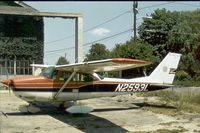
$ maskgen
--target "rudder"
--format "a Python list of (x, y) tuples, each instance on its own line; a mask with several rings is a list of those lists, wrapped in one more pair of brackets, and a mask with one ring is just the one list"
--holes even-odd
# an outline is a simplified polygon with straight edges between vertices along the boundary
[(172, 84), (174, 79), (176, 70), (178, 66), (180, 60), (181, 54), (173, 53), (169, 52), (167, 55), (162, 61), (156, 68), (149, 76), (149, 79), (155, 81), (159, 83), (166, 84)]

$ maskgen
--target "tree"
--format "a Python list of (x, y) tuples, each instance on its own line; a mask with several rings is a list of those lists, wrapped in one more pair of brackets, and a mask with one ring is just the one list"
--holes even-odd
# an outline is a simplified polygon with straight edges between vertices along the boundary
[(60, 65), (69, 64), (69, 62), (65, 57), (61, 56), (61, 58), (60, 56), (56, 64), (56, 65)]
[(200, 73), (200, 60), (199, 56), (200, 46), (200, 33), (199, 35), (200, 27), (200, 10), (179, 12), (175, 11), (171, 12), (166, 10), (167, 9), (157, 9), (151, 15), (152, 19), (144, 19), (144, 21), (139, 28), (139, 33), (140, 37), (143, 41), (147, 42), (152, 45), (154, 49), (153, 53), (161, 58), (162, 58), (169, 52), (174, 52), (181, 53), (182, 55), (181, 61), (180, 63), (179, 70), (186, 75), (193, 77)]
[[(147, 43), (145, 43), (140, 40), (134, 41), (134, 39), (132, 39), (123, 44), (116, 44), (115, 48), (113, 49), (111, 53), (111, 57), (116, 58), (127, 58), (143, 60), (154, 62), (158, 62), (159, 59), (155, 56), (153, 54), (153, 46)], [(142, 69), (140, 68), (134, 68), (136, 69), (127, 70), (123, 71), (122, 74), (123, 77), (128, 77), (141, 76), (142, 72)], [(154, 67), (152, 66), (147, 68), (148, 72), (150, 72)], [(157, 63), (153, 64), (156, 65), (156, 64)]]
[(91, 47), (91, 49), (90, 49), (88, 54), (86, 54), (86, 59), (85, 57), (84, 61), (93, 61), (97, 60), (106, 59), (110, 57), (110, 52), (107, 48), (106, 50), (106, 46), (104, 44), (96, 43), (97, 44), (93, 44)]
[(158, 62), (158, 61), (157, 57), (153, 55), (153, 46), (147, 43), (143, 42), (140, 40), (134, 41), (134, 39), (132, 39), (123, 44), (116, 44), (115, 48), (113, 49), (111, 53), (111, 57), (118, 57), (127, 58), (136, 59), (145, 60), (149, 61)]
[(152, 19), (146, 18), (144, 18), (144, 21), (139, 28), (139, 32), (138, 32), (140, 37), (143, 41), (147, 42), (153, 46), (154, 46), (154, 53), (160, 57), (161, 58), (163, 58), (168, 52), (167, 46), (166, 44), (168, 37), (169, 30), (170, 32), (174, 26), (175, 25), (180, 21), (178, 16), (179, 16), (180, 13), (175, 11), (174, 12), (168, 11), (165, 9), (157, 9), (151, 15)]

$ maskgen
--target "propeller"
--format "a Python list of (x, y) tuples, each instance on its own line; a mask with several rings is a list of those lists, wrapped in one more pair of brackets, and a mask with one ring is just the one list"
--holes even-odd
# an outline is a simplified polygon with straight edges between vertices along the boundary
[(9, 94), (10, 97), (10, 93), (13, 86), (13, 81), (9, 79), (8, 79), (6, 80), (1, 81), (1, 82), (3, 85), (4, 86), (7, 88), (8, 88)]

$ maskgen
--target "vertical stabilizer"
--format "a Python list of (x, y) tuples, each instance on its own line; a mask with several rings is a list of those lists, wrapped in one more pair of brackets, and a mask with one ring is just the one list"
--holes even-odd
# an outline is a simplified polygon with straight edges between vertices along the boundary
[(166, 84), (172, 84), (174, 79), (176, 70), (178, 66), (180, 60), (181, 54), (174, 53), (170, 53), (170, 51), (167, 55), (162, 61), (150, 75), (148, 78), (152, 81), (155, 81), (159, 83)]

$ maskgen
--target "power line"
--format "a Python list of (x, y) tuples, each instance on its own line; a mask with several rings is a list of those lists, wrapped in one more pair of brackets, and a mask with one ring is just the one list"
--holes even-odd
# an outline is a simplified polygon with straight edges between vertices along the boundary
[[(83, 31), (83, 32), (87, 32), (93, 29), (105, 24), (114, 20), (124, 15), (124, 14), (131, 13), (131, 11), (126, 11), (112, 18), (105, 21), (104, 22), (93, 27)], [(130, 31), (132, 29), (130, 29), (127, 31), (121, 32), (111, 36), (97, 40), (89, 43), (83, 44), (83, 46), (86, 46), (91, 44), (97, 42), (111, 38), (115, 36), (117, 36), (121, 34), (123, 34)], [(175, 2), (166, 2), (168, 3), (157, 4), (153, 5), (140, 8), (139, 9), (139, 10), (144, 9), (145, 9), (158, 6), (169, 4), (173, 3)], [(74, 34), (60, 39), (59, 39), (49, 42), (45, 43), (45, 44), (49, 43), (47, 44), (53, 43), (55, 42), (64, 40), (70, 38), (74, 36)], [(56, 52), (58, 51), (67, 50), (75, 48), (76, 47), (68, 47), (70, 48), (60, 49), (49, 51), (44, 52), (46, 53)], [(142, 18), (137, 18), (140, 19)]]
[[(87, 43), (83, 44), (83, 46), (85, 46), (101, 41), (106, 40), (110, 38), (115, 37), (119, 35), (124, 34), (128, 32), (132, 31), (132, 29), (127, 30), (116, 34), (115, 34), (101, 39)], [(45, 53), (49, 53), (61, 51), (65, 50), (74, 49), (75, 47), (73, 47), (75, 46), (66, 48), (62, 49), (64, 48), (50, 51), (45, 51)]]
[(124, 34), (128, 32), (132, 31), (132, 29), (131, 29), (124, 31), (110, 36), (97, 40), (89, 43), (84, 44), (84, 46), (86, 46), (100, 41), (106, 40), (110, 38), (115, 37), (119, 35)]
[(144, 9), (150, 8), (163, 5), (174, 3), (175, 2), (165, 2), (167, 3), (156, 4), (149, 6), (138, 8), (139, 10)]
[(180, 4), (189, 6), (196, 7), (200, 7), (199, 5), (195, 5), (187, 3), (177, 3), (175, 4)]
[(62, 51), (73, 49), (76, 47), (73, 46), (71, 47), (58, 49), (56, 50), (47, 51), (43, 52), (46, 54), (50, 54), (49, 53)]
[[(113, 35), (112, 35), (105, 38), (100, 39), (89, 43), (83, 44), (83, 46), (86, 46), (93, 43), (100, 41), (109, 39), (113, 37), (117, 36), (119, 35), (117, 34), (124, 34), (128, 32), (129, 32), (129, 30), (131, 31), (133, 29), (131, 29), (127, 30)], [(60, 49), (48, 51), (45, 51), (46, 54), (51, 54), (52, 52), (56, 52), (61, 51), (73, 49), (76, 47), (73, 47), (75, 46), (70, 47), (63, 49), (64, 48)], [(137, 20), (141, 19), (144, 17), (140, 17), (138, 18), (137, 19)], [(114, 36), (114, 35), (115, 35), (115, 36)]]
[[(124, 31), (123, 31), (119, 33), (106, 37), (98, 40), (83, 44), (83, 46), (86, 46), (97, 42), (105, 40), (118, 36), (122, 34), (124, 34), (128, 32), (131, 32), (132, 30), (133, 29), (129, 29)], [(64, 48), (50, 51), (45, 51), (45, 54), (47, 54), (51, 53), (65, 50), (74, 49), (75, 47), (73, 47), (75, 46), (66, 48), (62, 49)]]
[[(88, 29), (83, 31), (84, 33), (96, 28), (100, 26), (110, 22), (128, 13), (131, 13), (131, 11), (126, 11), (116, 16), (101, 23)], [(68, 36), (52, 41), (44, 43), (47, 44), (49, 44), (64, 40), (66, 40), (67, 39), (75, 36), (75, 34), (73, 34)], [(158, 6), (168, 4), (175, 3), (173, 2), (166, 2), (168, 3), (157, 4), (153, 5), (140, 8), (139, 9), (139, 10), (149, 8)]]
[[(132, 30), (134, 29), (130, 29), (125, 31), (109, 36), (92, 42), (90, 42), (82, 45), (85, 46), (86, 46), (93, 43), (105, 40), (115, 37), (119, 35), (124, 34), (131, 31)], [(61, 51), (73, 49), (76, 47), (73, 46), (71, 47), (66, 48), (62, 49), (64, 48), (60, 49), (48, 51), (45, 51), (45, 54), (51, 54), (52, 52), (56, 52)], [(140, 17), (138, 18), (137, 19), (137, 20), (141, 19), (144, 17)]]
[[(132, 12), (130, 11), (126, 11), (116, 16), (101, 23), (88, 29), (83, 31), (84, 33), (96, 28), (100, 26), (110, 22), (126, 14)], [(68, 36), (52, 41), (44, 43), (47, 44), (49, 44), (64, 40), (66, 40), (67, 39), (75, 36), (75, 34), (73, 34)]]
[(45, 57), (49, 56), (47, 57), (53, 57), (54, 56), (55, 58), (55, 55), (60, 56), (64, 55), (62, 54), (64, 53), (55, 53), (51, 54), (51, 53), (47, 55), (45, 55)]
[[(105, 24), (110, 22), (124, 15), (124, 14), (131, 13), (131, 11), (126, 11), (122, 13), (110, 19), (109, 19), (102, 23), (88, 29), (83, 31), (83, 32), (87, 32), (93, 29)], [(169, 4), (174, 3), (176, 2), (167, 2), (165, 3), (157, 4), (149, 6), (139, 8), (139, 10), (144, 9), (145, 9), (158, 6)], [(66, 37), (61, 38), (53, 41), (47, 42), (44, 44), (49, 44), (60, 41), (70, 38), (76, 36), (73, 34), (71, 35), (70, 35)], [(189, 4), (183, 3), (178, 3), (176, 4), (181, 4), (191, 6), (195, 6), (196, 8), (196, 5)]]
[(67, 36), (59, 39), (48, 42), (44, 43), (47, 44), (51, 44), (59, 41), (66, 40), (67, 39), (75, 36), (75, 34), (74, 34)]
[(170, 31), (166, 31), (152, 30), (146, 30), (147, 32), (158, 33), (171, 33), (178, 34), (182, 35), (180, 34), (185, 35), (196, 35), (200, 34), (200, 33), (196, 33), (182, 32), (178, 32)]
[(126, 11), (122, 13), (104, 22), (95, 26), (84, 31), (85, 32), (87, 32), (100, 26), (112, 21), (124, 15), (124, 14), (131, 13), (131, 11)]
[[(131, 13), (131, 11), (126, 11), (116, 16), (101, 23), (88, 29), (83, 31), (84, 33), (96, 28), (100, 26), (110, 22), (128, 13)], [(71, 38), (75, 36), (75, 34), (70, 35), (59, 39), (47, 42), (44, 44), (50, 44), (60, 41), (65, 40), (69, 38)], [(149, 8), (158, 6), (163, 5), (174, 3), (175, 2), (166, 2), (168, 3), (157, 4), (153, 5), (140, 8), (139, 9), (139, 10)]]

